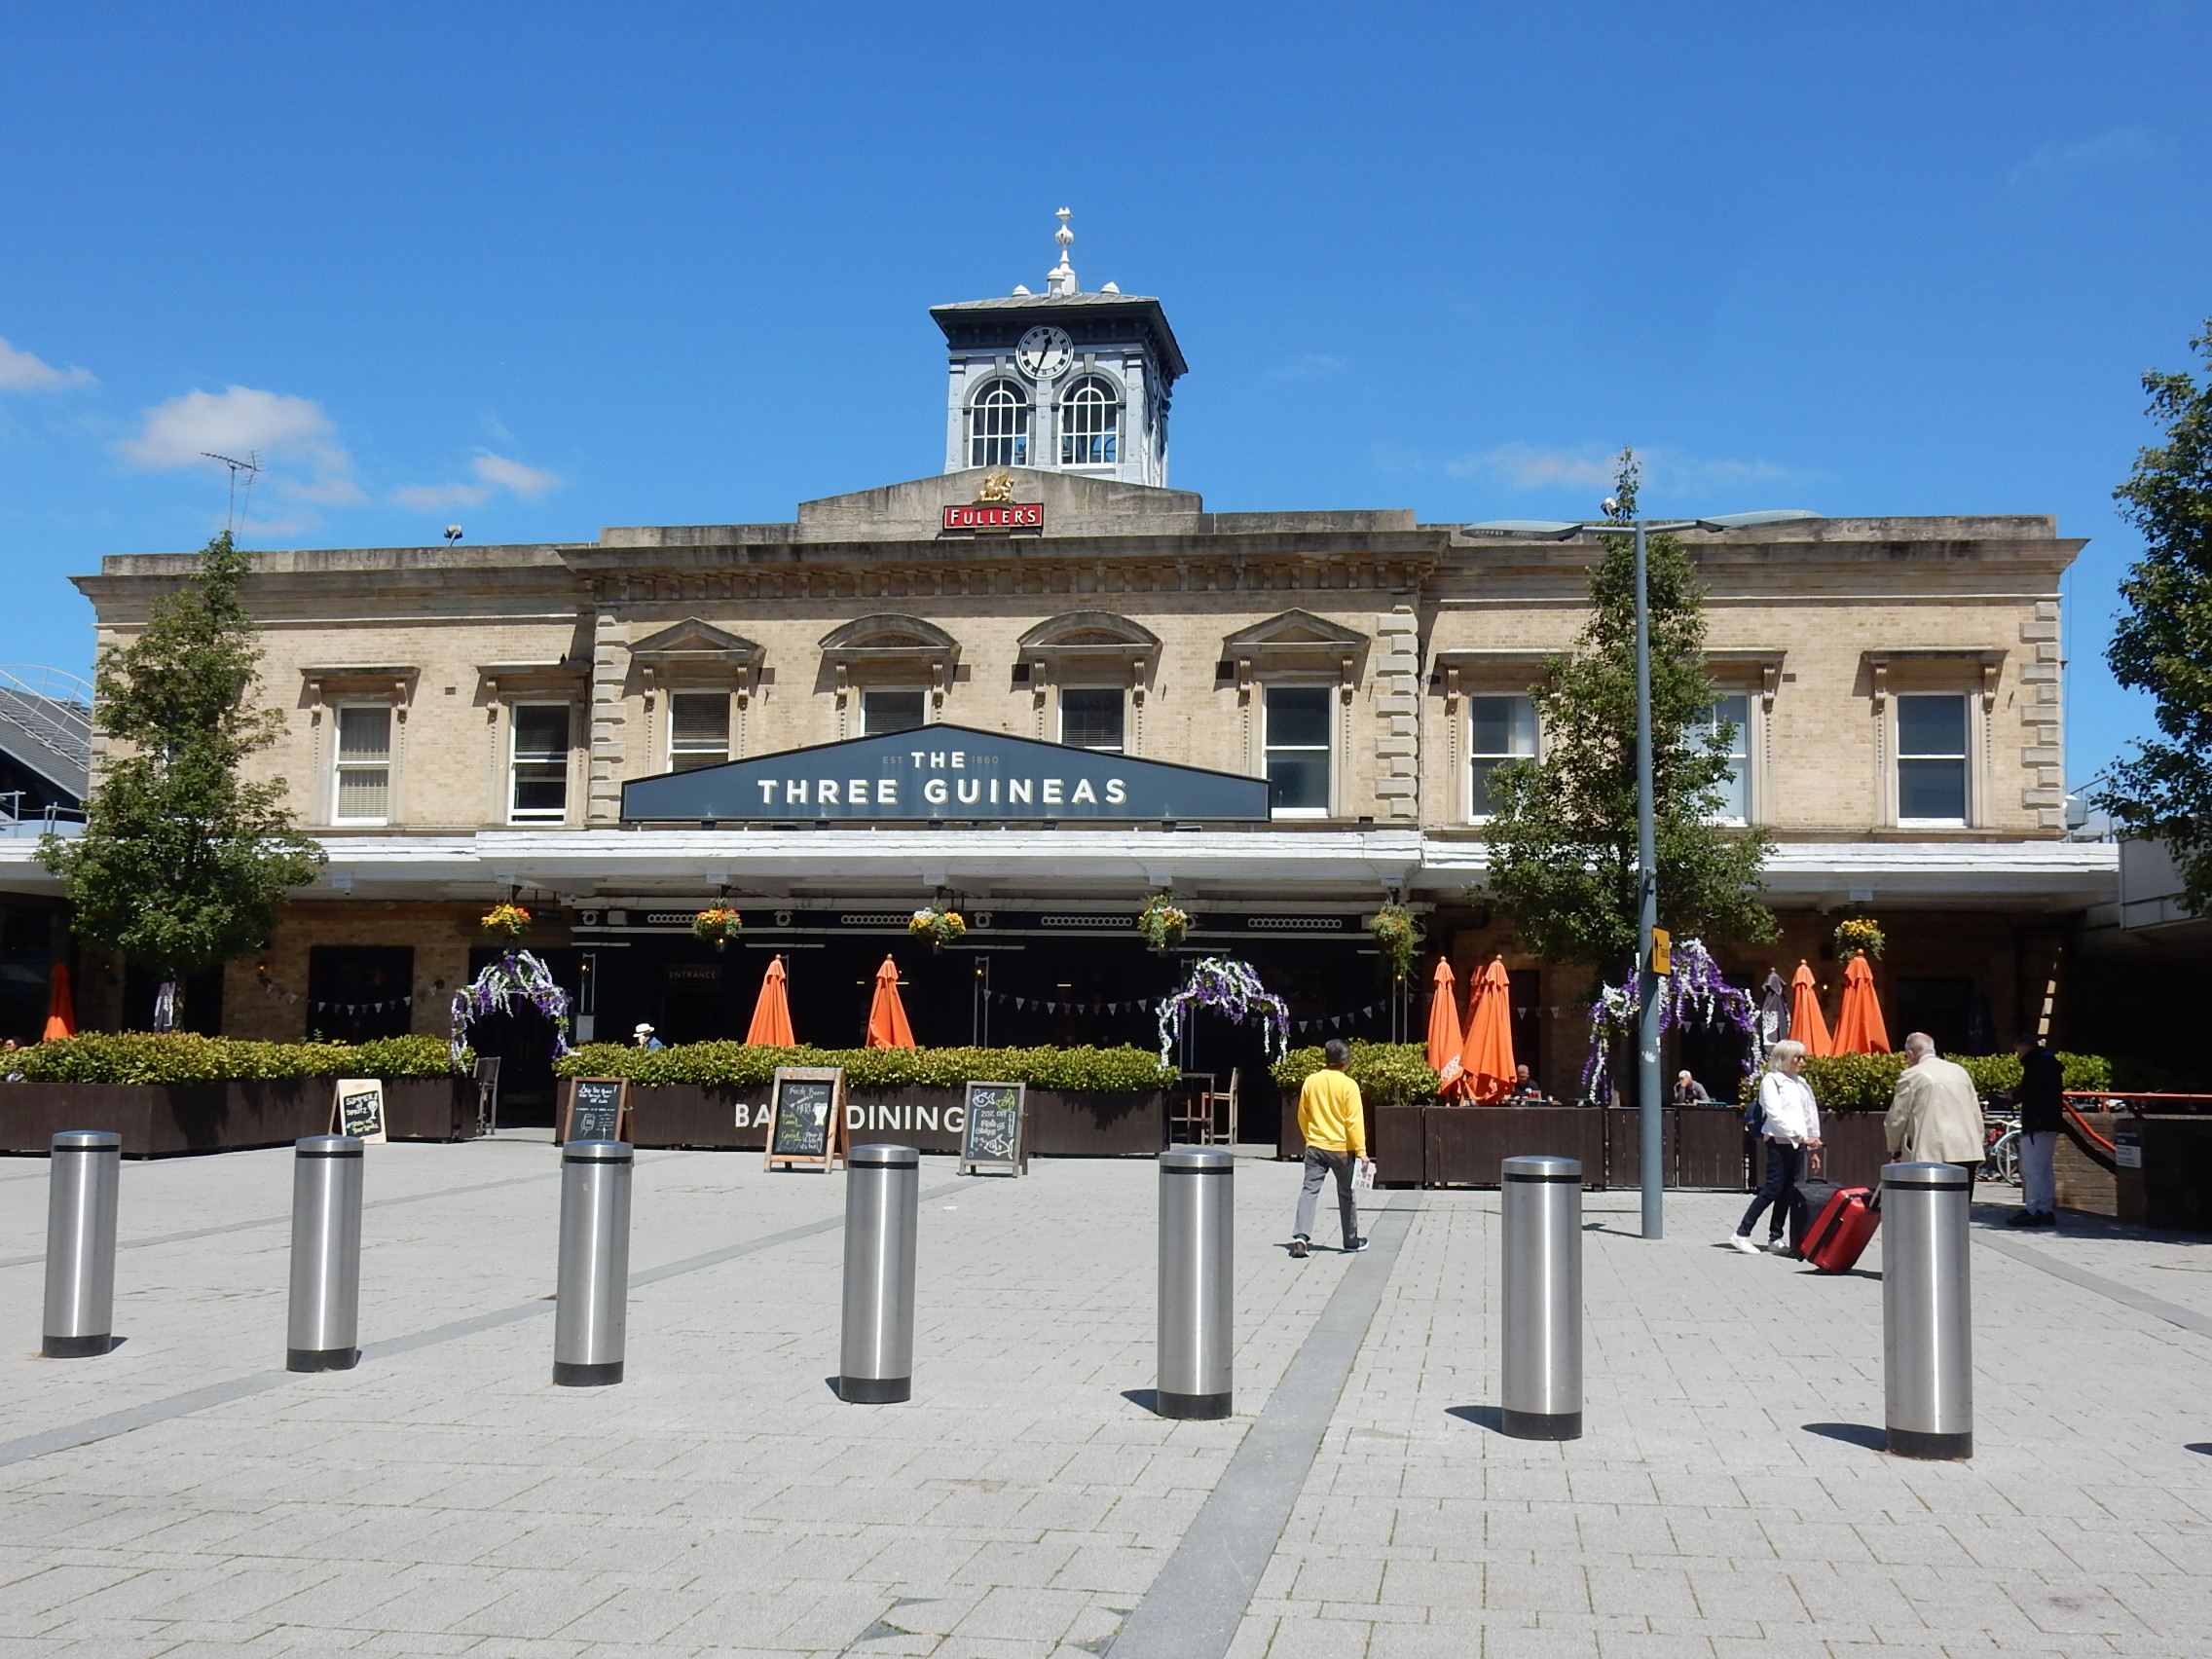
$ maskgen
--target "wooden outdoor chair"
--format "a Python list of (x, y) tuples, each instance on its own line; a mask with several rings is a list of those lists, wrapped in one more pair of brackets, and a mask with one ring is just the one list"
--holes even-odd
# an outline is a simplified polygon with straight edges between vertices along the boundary
[(1197, 1115), (1202, 1122), (1206, 1140), (1200, 1144), (1236, 1144), (1239, 1128), (1240, 1068), (1233, 1068), (1226, 1090), (1207, 1089), (1198, 1093)]

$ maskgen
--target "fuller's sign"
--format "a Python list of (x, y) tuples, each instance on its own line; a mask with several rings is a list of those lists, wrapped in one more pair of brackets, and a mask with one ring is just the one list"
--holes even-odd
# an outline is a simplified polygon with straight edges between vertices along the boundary
[(877, 821), (1210, 820), (1265, 821), (1269, 816), (1269, 787), (1265, 780), (1130, 756), (1085, 750), (939, 723), (632, 781), (623, 787), (622, 819), (633, 822), (696, 823), (844, 819)]
[(1039, 503), (981, 503), (945, 506), (942, 510), (942, 528), (946, 531), (1042, 531), (1045, 524), (1045, 504)]

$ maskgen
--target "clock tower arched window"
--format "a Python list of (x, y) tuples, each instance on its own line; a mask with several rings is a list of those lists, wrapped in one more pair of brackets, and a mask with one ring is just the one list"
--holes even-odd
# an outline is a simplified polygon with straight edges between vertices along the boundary
[(970, 466), (1028, 465), (1029, 403), (1018, 387), (1009, 381), (997, 380), (985, 387), (976, 398), (970, 410)]
[(1064, 466), (1113, 465), (1117, 461), (1121, 399), (1117, 390), (1099, 376), (1085, 376), (1070, 387), (1060, 402), (1060, 464)]

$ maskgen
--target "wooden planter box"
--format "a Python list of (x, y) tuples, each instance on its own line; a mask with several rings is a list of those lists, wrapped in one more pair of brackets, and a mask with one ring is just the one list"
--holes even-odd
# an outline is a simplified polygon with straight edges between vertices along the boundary
[(1536, 1106), (1433, 1107), (1426, 1109), (1427, 1177), (1430, 1186), (1497, 1188), (1503, 1160), (1515, 1156), (1542, 1155), (1573, 1158), (1581, 1161), (1586, 1189), (1605, 1185), (1604, 1114), (1595, 1109)]
[[(1166, 1146), (1166, 1097), (1164, 1091), (1081, 1091), (1027, 1089), (1029, 1151), (1046, 1156), (1155, 1156)], [(629, 1090), (632, 1140), (640, 1147), (763, 1151), (767, 1129), (767, 1088), (676, 1085)], [(849, 1094), (846, 1112), (851, 1144), (904, 1144), (925, 1152), (957, 1152), (965, 1121), (965, 1090), (916, 1088)]]
[[(300, 1137), (328, 1132), (334, 1081), (326, 1078), (232, 1082), (187, 1086), (28, 1083), (0, 1084), (0, 1153), (45, 1154), (55, 1133), (74, 1129), (105, 1129), (121, 1134), (126, 1157), (162, 1157), (287, 1145)], [(457, 1079), (399, 1079), (387, 1082), (387, 1131), (392, 1139), (455, 1140), (475, 1134), (473, 1088)]]
[[(1885, 1133), (1885, 1114), (1873, 1111), (1823, 1113), (1822, 1124), (1825, 1154), (1820, 1177), (1838, 1186), (1879, 1187), (1881, 1168), (1890, 1161)], [(1764, 1177), (1765, 1147), (1763, 1139), (1756, 1144), (1751, 1161), (1751, 1183), (1754, 1190)]]

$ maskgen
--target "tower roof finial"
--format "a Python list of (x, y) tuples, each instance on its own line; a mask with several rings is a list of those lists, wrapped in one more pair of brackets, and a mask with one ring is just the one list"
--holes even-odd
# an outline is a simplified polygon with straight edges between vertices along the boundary
[(1074, 234), (1067, 223), (1073, 215), (1071, 209), (1064, 206), (1055, 211), (1060, 224), (1053, 237), (1060, 249), (1057, 267), (1048, 274), (1048, 293), (1055, 295), (1073, 294), (1081, 291), (1077, 276), (1069, 262), (1068, 251), (1074, 239)]

